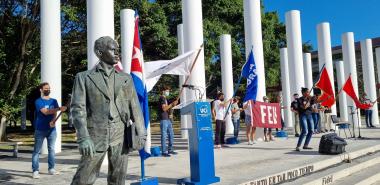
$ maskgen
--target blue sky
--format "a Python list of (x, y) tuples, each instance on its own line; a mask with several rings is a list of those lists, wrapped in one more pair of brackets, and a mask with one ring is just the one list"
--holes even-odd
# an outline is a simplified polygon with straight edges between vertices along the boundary
[(301, 14), (301, 24), (302, 38), (303, 42), (310, 41), (314, 49), (317, 49), (317, 38), (316, 25), (322, 22), (330, 22), (331, 40), (332, 46), (341, 45), (341, 34), (345, 32), (354, 32), (355, 41), (359, 41), (368, 38), (380, 37), (380, 18), (379, 14), (380, 10), (380, 0), (263, 0), (265, 9), (265, 11), (276, 11), (279, 13), (281, 22), (285, 22), (285, 13), (290, 10), (300, 10)]

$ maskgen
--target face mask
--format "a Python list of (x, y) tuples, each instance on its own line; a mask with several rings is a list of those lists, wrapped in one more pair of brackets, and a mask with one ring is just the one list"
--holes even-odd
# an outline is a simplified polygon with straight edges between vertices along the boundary
[(165, 96), (169, 96), (170, 94), (170, 92), (169, 91), (165, 91), (164, 94)]
[(224, 101), (224, 98), (219, 99), (222, 101)]
[(43, 93), (44, 96), (49, 96), (50, 92), (50, 90), (44, 90)]

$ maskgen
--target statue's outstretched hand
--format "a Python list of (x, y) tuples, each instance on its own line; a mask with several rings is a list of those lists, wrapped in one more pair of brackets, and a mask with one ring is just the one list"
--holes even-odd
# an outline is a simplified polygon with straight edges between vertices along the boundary
[(79, 143), (79, 150), (81, 155), (86, 156), (90, 156), (91, 158), (94, 157), (95, 153), (95, 150), (93, 142), (90, 138), (86, 138), (88, 139), (85, 139), (80, 142)]
[(146, 135), (142, 135), (136, 138), (138, 138), (137, 144), (138, 150), (140, 150), (144, 148), (146, 140)]

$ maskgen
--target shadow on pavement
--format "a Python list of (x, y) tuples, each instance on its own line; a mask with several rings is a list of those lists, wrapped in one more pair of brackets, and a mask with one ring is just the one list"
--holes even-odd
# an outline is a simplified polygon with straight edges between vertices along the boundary
[[(31, 177), (31, 172), (29, 171), (23, 171), (4, 169), (0, 169), (0, 184), (5, 185), (5, 184), (20, 185), (27, 185), (29, 184), (22, 183), (8, 182), (14, 179), (16, 179), (15, 176), (22, 177)], [(26, 173), (29, 173), (29, 175), (24, 174)], [(20, 174), (21, 173), (23, 174)]]
[(288, 152), (284, 154), (295, 155), (323, 155), (321, 154), (317, 151), (312, 151), (308, 150), (310, 151), (305, 150), (297, 151), (293, 150), (295, 151)]

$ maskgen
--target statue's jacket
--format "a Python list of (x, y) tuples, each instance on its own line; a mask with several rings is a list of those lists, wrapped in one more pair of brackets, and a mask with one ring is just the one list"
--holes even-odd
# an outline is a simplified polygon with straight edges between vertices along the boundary
[[(99, 72), (96, 66), (94, 69), (78, 73), (75, 79), (72, 92), (72, 97), (70, 109), (73, 122), (77, 132), (77, 137), (78, 143), (89, 138), (93, 141), (96, 151), (106, 151), (109, 146), (113, 146), (124, 142), (124, 153), (127, 153), (133, 149), (138, 150), (144, 146), (146, 134), (143, 117), (138, 99), (133, 82), (133, 80), (129, 74), (115, 71), (115, 78), (114, 93), (115, 103), (121, 122), (117, 123), (110, 123), (109, 119), (110, 103), (110, 99), (107, 88), (100, 70)], [(132, 125), (130, 120), (134, 123)]]

